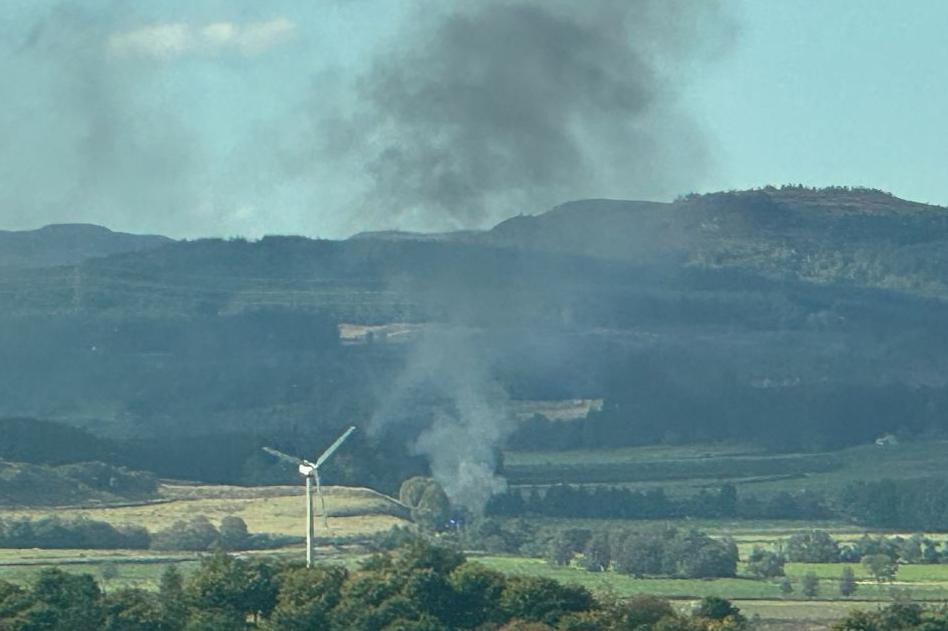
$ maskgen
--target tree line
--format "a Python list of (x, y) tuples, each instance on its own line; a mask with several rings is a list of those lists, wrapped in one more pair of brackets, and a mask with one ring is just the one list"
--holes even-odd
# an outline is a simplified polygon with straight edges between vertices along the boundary
[(48, 516), (35, 519), (27, 518), (0, 519), (0, 548), (85, 549), (151, 549), (169, 551), (243, 550), (272, 548), (297, 542), (302, 538), (268, 533), (250, 533), (244, 520), (236, 516), (225, 516), (217, 527), (206, 516), (196, 515), (184, 520), (175, 521), (171, 526), (151, 533), (144, 527), (132, 525), (113, 525), (107, 522), (82, 517), (70, 519)]
[(374, 555), (352, 570), (332, 564), (308, 568), (295, 564), (245, 560), (220, 553), (204, 557), (199, 568), (185, 579), (172, 565), (163, 573), (157, 593), (129, 588), (104, 593), (91, 575), (73, 575), (57, 569), (45, 569), (27, 588), (0, 580), (0, 628), (21, 631), (32, 629), (183, 631), (234, 631), (247, 629), (357, 631), (399, 630), (412, 631), (438, 631), (451, 629), (518, 630), (660, 629), (664, 631), (740, 631), (747, 628), (746, 618), (729, 601), (713, 597), (702, 600), (691, 613), (680, 613), (665, 600), (641, 595), (624, 601), (596, 597), (585, 588), (540, 577), (508, 576), (468, 560), (456, 551), (415, 540), (391, 552)]
[(493, 497), (487, 507), (487, 514), (502, 516), (541, 515), (547, 517), (562, 517), (610, 519), (703, 518), (734, 517), (756, 519), (824, 519), (834, 516), (822, 495), (811, 491), (796, 493), (779, 492), (766, 499), (754, 497), (740, 497), (734, 484), (724, 484), (713, 490), (703, 489), (691, 496), (669, 497), (661, 487), (641, 490), (616, 486), (582, 486), (559, 484), (549, 487), (542, 493), (535, 488), (525, 494), (516, 488)]
[(662, 488), (634, 489), (617, 486), (586, 486), (562, 484), (553, 485), (542, 492), (534, 488), (527, 492), (514, 488), (493, 497), (487, 507), (487, 515), (511, 517), (533, 515), (562, 518), (623, 519), (690, 518), (792, 519), (797, 520), (844, 519), (866, 527), (927, 531), (948, 531), (948, 513), (942, 509), (948, 502), (948, 479), (922, 479), (888, 480), (850, 483), (839, 492), (831, 494), (808, 490), (795, 493), (778, 492), (768, 496), (742, 496), (733, 484), (724, 484), (713, 490), (703, 489), (693, 495), (670, 497)]

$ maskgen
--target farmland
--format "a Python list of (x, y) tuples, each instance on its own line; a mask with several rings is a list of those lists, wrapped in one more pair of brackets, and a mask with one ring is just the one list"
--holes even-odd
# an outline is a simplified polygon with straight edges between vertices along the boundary
[(551, 452), (508, 451), (504, 455), (505, 472), (512, 485), (521, 487), (542, 486), (559, 483), (624, 485), (645, 488), (659, 486), (671, 493), (690, 491), (729, 482), (750, 494), (790, 491), (836, 491), (855, 481), (940, 477), (948, 467), (948, 441), (921, 441), (886, 447), (863, 445), (833, 452), (773, 454), (759, 448), (732, 444), (685, 446), (649, 446), (618, 449)]
[[(505, 470), (515, 484), (542, 485), (571, 479), (572, 473), (607, 472), (610, 478), (632, 488), (663, 485), (672, 493), (688, 493), (730, 481), (745, 495), (807, 488), (838, 489), (854, 480), (931, 475), (943, 460), (944, 443), (910, 443), (893, 448), (859, 447), (827, 454), (770, 454), (740, 445), (712, 445), (685, 447), (647, 447), (597, 452), (506, 452)], [(763, 621), (762, 629), (823, 629), (850, 610), (873, 608), (902, 599), (931, 602), (948, 601), (948, 564), (902, 565), (891, 582), (878, 583), (860, 563), (786, 563), (785, 572), (791, 587), (789, 591), (775, 579), (753, 578), (742, 561), (736, 578), (703, 579), (639, 578), (612, 571), (588, 572), (577, 565), (555, 566), (540, 559), (514, 555), (474, 554), (476, 561), (506, 574), (541, 576), (587, 587), (598, 594), (625, 597), (637, 594), (652, 594), (669, 598), (683, 608), (704, 596), (721, 596), (734, 601), (746, 613)], [(302, 489), (298, 486), (241, 487), (162, 481), (156, 500), (116, 505), (62, 507), (54, 511), (62, 518), (84, 517), (116, 524), (134, 524), (156, 531), (199, 513), (216, 524), (227, 515), (243, 518), (251, 532), (298, 536), (304, 519)], [(106, 589), (125, 587), (155, 588), (164, 567), (172, 563), (187, 574), (196, 568), (200, 554), (136, 550), (4, 550), (0, 552), (0, 579), (27, 582), (43, 567), (58, 566), (70, 572), (87, 572), (101, 579)], [(662, 519), (650, 520), (561, 519), (536, 517), (530, 520), (546, 528), (641, 529), (672, 526), (734, 539), (744, 561), (755, 546), (778, 551), (794, 533), (821, 528), (841, 543), (856, 540), (869, 530), (841, 520)], [(325, 487), (329, 530), (324, 532), (321, 519), (317, 522), (318, 562), (355, 566), (367, 553), (364, 547), (347, 544), (410, 522), (407, 508), (388, 496), (360, 487)], [(50, 507), (10, 507), (0, 511), (0, 518), (49, 516)], [(274, 550), (239, 553), (270, 558), (300, 558), (304, 547), (296, 544)], [(849, 599), (839, 596), (838, 581), (844, 567), (851, 567), (858, 587)], [(817, 595), (803, 595), (801, 587), (805, 575), (817, 577)], [(796, 469), (792, 476), (777, 477), (791, 462)], [(944, 548), (947, 535), (927, 533)], [(743, 477), (751, 468), (759, 476)]]

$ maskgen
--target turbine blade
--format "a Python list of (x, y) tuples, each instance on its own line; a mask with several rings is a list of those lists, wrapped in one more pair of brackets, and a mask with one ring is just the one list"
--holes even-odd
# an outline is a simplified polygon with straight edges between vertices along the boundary
[(320, 455), (315, 464), (316, 468), (320, 466), (334, 453), (356, 428), (354, 426), (350, 426), (348, 430), (344, 433), (327, 449)]
[(261, 447), (264, 451), (282, 461), (293, 464), (295, 466), (300, 464), (303, 460), (299, 458), (294, 457), (274, 449), (267, 447)]

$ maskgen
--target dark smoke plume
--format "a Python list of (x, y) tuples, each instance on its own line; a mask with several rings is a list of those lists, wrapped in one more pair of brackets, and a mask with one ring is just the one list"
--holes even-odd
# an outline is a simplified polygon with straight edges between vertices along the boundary
[(694, 125), (676, 109), (676, 85), (691, 58), (717, 55), (730, 24), (714, 3), (659, 0), (495, 0), (475, 3), (421, 4), (412, 33), (404, 33), (395, 49), (385, 49), (359, 79), (354, 113), (331, 118), (328, 149), (334, 157), (346, 156), (370, 177), (370, 185), (362, 204), (373, 220), (418, 223), (439, 228), (476, 226), (524, 210), (542, 209), (568, 198), (669, 196), (690, 189), (706, 165), (706, 149)]

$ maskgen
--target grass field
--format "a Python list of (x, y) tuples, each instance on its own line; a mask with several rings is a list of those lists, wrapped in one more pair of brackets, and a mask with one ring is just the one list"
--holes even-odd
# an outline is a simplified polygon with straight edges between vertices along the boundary
[[(812, 489), (836, 490), (855, 480), (935, 476), (948, 469), (948, 442), (939, 442), (882, 448), (871, 445), (828, 454), (786, 454), (775, 456), (744, 446), (650, 447), (597, 452), (505, 453), (505, 468), (513, 481), (533, 486), (598, 478), (634, 487), (662, 486), (671, 492), (691, 493), (700, 488), (733, 481), (743, 494)], [(845, 564), (788, 563), (785, 569), (794, 591), (784, 595), (776, 580), (757, 580), (748, 577), (710, 580), (654, 578), (635, 578), (615, 573), (589, 573), (577, 567), (554, 567), (539, 559), (510, 556), (476, 556), (475, 560), (505, 573), (544, 576), (620, 597), (643, 593), (669, 597), (684, 608), (703, 596), (715, 595), (731, 599), (749, 615), (759, 615), (761, 631), (822, 630), (854, 608), (872, 609), (902, 598), (934, 602), (948, 601), (948, 565), (902, 565), (892, 583), (876, 584), (859, 563), (849, 564), (859, 581), (854, 598), (840, 599), (837, 582)], [(57, 509), (62, 517), (86, 516), (115, 523), (138, 524), (154, 532), (195, 514), (203, 514), (215, 522), (230, 514), (242, 517), (251, 531), (299, 536), (306, 506), (299, 486), (243, 487), (164, 483), (160, 487), (160, 500), (135, 505)], [(56, 566), (100, 576), (105, 562), (118, 569), (118, 576), (105, 583), (106, 590), (126, 586), (153, 589), (165, 566), (174, 563), (186, 573), (197, 565), (199, 555), (141, 551), (31, 550), (0, 550), (0, 579), (26, 581), (43, 567)], [(867, 529), (837, 521), (804, 521), (697, 519), (643, 521), (543, 519), (544, 525), (597, 528), (645, 528), (663, 525), (699, 529), (713, 536), (734, 538), (744, 559), (755, 545), (771, 549), (794, 533), (819, 528), (829, 531), (840, 542), (861, 537)], [(394, 525), (407, 523), (406, 509), (395, 500), (367, 489), (331, 487), (325, 489), (330, 528), (328, 532), (318, 527), (317, 536), (330, 535), (337, 540), (386, 530)], [(365, 553), (359, 550), (326, 546), (320, 550), (320, 560), (353, 566)], [(801, 578), (810, 572), (819, 578), (819, 593), (811, 600), (800, 594)], [(0, 509), (0, 517), (49, 515), (50, 508)], [(301, 559), (302, 545), (253, 554)], [(932, 538), (945, 543), (946, 534), (930, 534)]]
[[(892, 603), (896, 598), (939, 603), (948, 601), (948, 566), (934, 565), (903, 566), (892, 584), (879, 584), (870, 579), (858, 564), (851, 566), (858, 578), (857, 591), (852, 598), (840, 598), (838, 591), (838, 578), (845, 564), (787, 564), (786, 570), (795, 591), (787, 595), (782, 594), (776, 580), (759, 580), (744, 578), (704, 580), (698, 579), (637, 578), (612, 572), (592, 573), (577, 567), (556, 567), (542, 560), (509, 556), (477, 556), (474, 560), (504, 573), (548, 577), (559, 581), (581, 585), (597, 593), (625, 597), (637, 594), (650, 594), (671, 598), (685, 608), (704, 596), (720, 596), (733, 601), (746, 615), (760, 617), (760, 631), (796, 630), (823, 630), (854, 609), (871, 610)], [(800, 578), (810, 571), (819, 577), (819, 591), (816, 597), (808, 598), (800, 594)]]
[[(201, 514), (217, 524), (224, 516), (233, 515), (244, 519), (250, 531), (300, 536), (305, 522), (305, 495), (301, 486), (240, 487), (216, 485), (191, 485), (162, 483), (159, 501), (123, 506), (55, 509), (55, 514), (64, 518), (83, 516), (116, 524), (142, 525), (151, 531), (161, 530), (180, 520)], [(406, 523), (407, 510), (395, 500), (370, 489), (349, 487), (324, 487), (329, 531), (322, 530), (322, 519), (317, 522), (318, 536), (355, 537), (387, 530), (394, 525)], [(31, 508), (0, 509), (0, 517), (34, 517), (52, 514), (53, 508)]]
[[(133, 505), (54, 509), (49, 507), (0, 509), (0, 518), (30, 517), (36, 518), (53, 514), (63, 518), (86, 517), (111, 523), (143, 526), (153, 532), (169, 527), (176, 521), (203, 514), (217, 524), (224, 516), (235, 515), (244, 519), (250, 531), (286, 535), (302, 535), (305, 522), (305, 496), (302, 488), (294, 486), (238, 487), (233, 486), (162, 483), (158, 500)], [(0, 579), (26, 582), (44, 567), (60, 567), (68, 571), (99, 575), (104, 564), (110, 564), (118, 570), (118, 577), (107, 582), (107, 588), (128, 587), (155, 588), (160, 574), (168, 564), (176, 564), (185, 571), (196, 566), (200, 555), (196, 553), (166, 553), (144, 550), (74, 550), (0, 549)], [(407, 524), (407, 509), (395, 500), (370, 489), (347, 487), (324, 487), (329, 529), (323, 529), (321, 518), (317, 523), (317, 541), (355, 539)], [(332, 546), (324, 546), (317, 551), (320, 559), (349, 563), (354, 558), (350, 550)], [(301, 544), (275, 550), (244, 553), (272, 557), (303, 558), (305, 547)]]
[(757, 448), (739, 445), (651, 446), (612, 450), (549, 452), (504, 452), (505, 472), (513, 486), (541, 486), (558, 483), (611, 484), (644, 488), (659, 485), (671, 494), (688, 492), (730, 481), (744, 493), (813, 490), (838, 490), (855, 480), (899, 479), (943, 476), (948, 469), (948, 441), (926, 441), (880, 447), (873, 444), (825, 453), (769, 454)]

